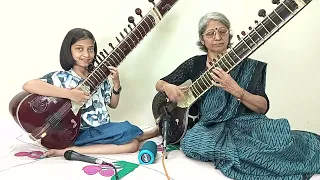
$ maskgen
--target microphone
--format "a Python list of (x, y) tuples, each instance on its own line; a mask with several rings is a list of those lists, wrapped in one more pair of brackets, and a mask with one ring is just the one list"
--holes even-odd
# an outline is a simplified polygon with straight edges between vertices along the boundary
[(64, 157), (66, 160), (70, 160), (81, 161), (94, 164), (98, 164), (111, 166), (114, 170), (115, 172), (115, 176), (116, 180), (119, 180), (119, 177), (117, 169), (113, 164), (109, 163), (106, 162), (100, 159), (84, 155), (77, 152), (73, 150), (68, 150), (64, 153)]
[(154, 162), (157, 152), (157, 146), (155, 142), (153, 141), (148, 141), (146, 142), (145, 142), (139, 151), (138, 158), (140, 164), (152, 164)]
[(166, 160), (167, 158), (167, 154), (166, 152), (168, 140), (169, 122), (167, 121), (170, 121), (171, 117), (168, 113), (166, 107), (163, 107), (162, 112), (163, 118), (162, 116), (163, 120), (163, 152)]
[(64, 158), (68, 160), (70, 160), (81, 161), (93, 164), (103, 164), (104, 162), (103, 160), (96, 158), (95, 158), (81, 154), (72, 150), (69, 150), (64, 153)]

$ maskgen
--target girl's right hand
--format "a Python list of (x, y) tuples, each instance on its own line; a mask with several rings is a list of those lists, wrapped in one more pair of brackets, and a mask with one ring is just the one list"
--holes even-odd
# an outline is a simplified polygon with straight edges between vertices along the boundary
[(72, 89), (69, 92), (69, 99), (79, 104), (83, 104), (88, 100), (90, 99), (90, 94), (80, 90), (76, 88)]
[(170, 101), (174, 102), (178, 102), (179, 101), (184, 97), (184, 93), (187, 89), (189, 87), (181, 87), (171, 84), (168, 83), (163, 86), (163, 90), (166, 94)]

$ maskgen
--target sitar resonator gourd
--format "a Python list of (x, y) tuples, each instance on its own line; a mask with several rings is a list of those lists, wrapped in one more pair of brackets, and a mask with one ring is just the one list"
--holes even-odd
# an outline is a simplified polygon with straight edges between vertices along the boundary
[[(13, 118), (22, 129), (29, 133), (29, 135), (33, 140), (38, 141), (44, 146), (48, 148), (60, 149), (65, 148), (73, 144), (79, 133), (81, 118), (80, 110), (82, 105), (63, 98), (49, 97), (29, 93), (22, 91), (11, 99), (9, 106), (9, 110)], [(95, 59), (94, 68), (93, 72), (78, 86), (82, 90), (93, 94), (98, 86), (107, 78), (110, 73), (107, 66), (111, 66), (118, 67), (125, 58), (162, 19), (170, 10), (175, 5), (178, 0), (160, 0), (156, 5), (153, 0), (148, 1), (153, 4), (153, 8), (144, 16), (142, 16), (142, 12), (140, 8), (135, 9), (135, 13), (143, 19), (136, 25), (133, 15), (128, 18), (129, 23), (128, 28), (124, 28), (125, 35), (120, 33), (122, 40), (117, 37), (118, 45), (114, 47), (110, 42), (109, 45), (112, 49), (112, 51), (108, 53), (105, 49), (99, 53)]]
[[(228, 73), (241, 62), (254, 52), (294, 17), (313, 0), (285, 0), (281, 2), (278, 0), (272, 0), (272, 3), (278, 5), (271, 13), (267, 15), (264, 9), (259, 10), (258, 15), (264, 18), (261, 22), (255, 21), (256, 27), (249, 27), (250, 32), (246, 34), (243, 30), (242, 32), (243, 38), (238, 37), (239, 41), (236, 45), (228, 49), (228, 50), (225, 54), (221, 54), (215, 61), (216, 63), (209, 69), (202, 74), (192, 83), (184, 94), (184, 98), (176, 103), (170, 102), (165, 93), (158, 92), (153, 99), (152, 106), (153, 115), (157, 124), (159, 125), (159, 129), (167, 144), (178, 144), (184, 136), (187, 130), (193, 127), (200, 119), (198, 106), (196, 102), (207, 90), (214, 87), (213, 80), (210, 74), (213, 68), (219, 67)], [(163, 126), (165, 121), (167, 121), (166, 131)]]

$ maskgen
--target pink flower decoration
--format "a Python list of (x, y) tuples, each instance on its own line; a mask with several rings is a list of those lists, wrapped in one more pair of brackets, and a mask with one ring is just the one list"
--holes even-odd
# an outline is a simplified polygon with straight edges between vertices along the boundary
[(44, 153), (40, 151), (32, 151), (30, 152), (19, 152), (14, 154), (15, 156), (20, 157), (26, 156), (30, 158), (35, 159), (41, 158)]
[(107, 165), (87, 165), (89, 166), (85, 166), (82, 170), (88, 175), (94, 175), (98, 173), (99, 171), (99, 174), (105, 177), (110, 177), (114, 175), (115, 173), (112, 167), (111, 167)]

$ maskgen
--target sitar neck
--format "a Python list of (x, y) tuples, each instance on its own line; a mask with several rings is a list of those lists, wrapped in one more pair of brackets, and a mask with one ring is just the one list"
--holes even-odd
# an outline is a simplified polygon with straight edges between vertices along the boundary
[(265, 17), (261, 22), (255, 21), (257, 26), (254, 28), (250, 28), (251, 30), (248, 34), (243, 37), (233, 48), (229, 48), (227, 52), (221, 55), (216, 58), (214, 65), (198, 77), (191, 85), (188, 90), (186, 94), (194, 97), (187, 97), (188, 101), (181, 102), (179, 106), (186, 107), (195, 101), (214, 85), (213, 80), (210, 74), (213, 68), (219, 67), (228, 73), (235, 67), (254, 52), (261, 46), (277, 32), (288, 22), (296, 15), (307, 5), (312, 1), (310, 0), (286, 0), (278, 4), (277, 8), (273, 10), (270, 14), (266, 15), (264, 10), (259, 10), (259, 15)]
[[(162, 19), (176, 3), (179, 0), (162, 0), (155, 5), (152, 0), (151, 2), (154, 6), (146, 15), (142, 17), (141, 21), (137, 25), (134, 21), (134, 19), (131, 15), (128, 20), (131, 24), (128, 25), (128, 30), (126, 27), (124, 30), (126, 34), (120, 33), (122, 38), (121, 42), (117, 37), (118, 45), (114, 47), (110, 42), (109, 44), (112, 48), (112, 50), (109, 54), (105, 49), (97, 54), (97, 58), (100, 60), (95, 68), (90, 74), (83, 82), (81, 85), (86, 85), (89, 89), (92, 94), (100, 84), (107, 78), (110, 73), (108, 66), (112, 66), (117, 67), (120, 65), (130, 52), (132, 52), (143, 39)], [(141, 9), (137, 8), (135, 11), (137, 15), (141, 16)]]

